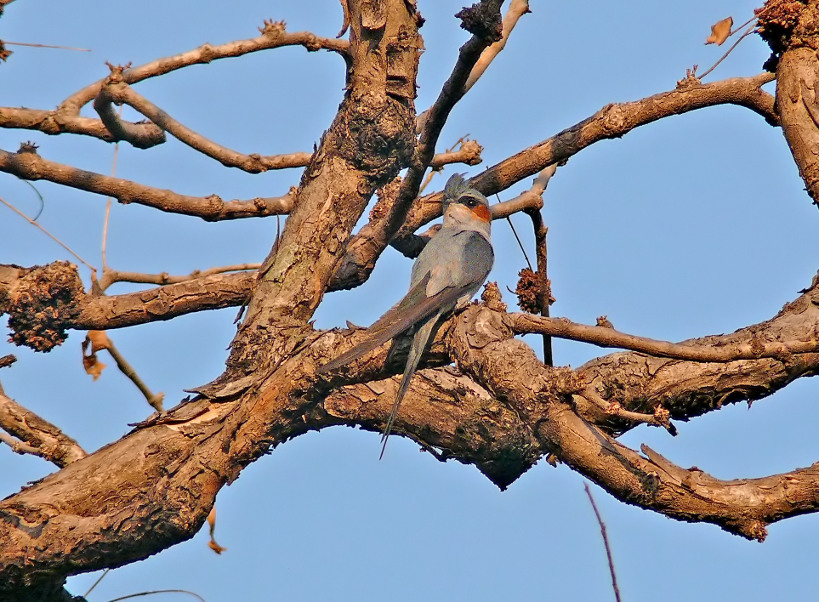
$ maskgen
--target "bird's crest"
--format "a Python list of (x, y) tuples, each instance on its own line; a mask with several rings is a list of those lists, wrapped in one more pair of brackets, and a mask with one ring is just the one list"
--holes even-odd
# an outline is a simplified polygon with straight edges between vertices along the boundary
[(443, 207), (443, 213), (446, 213), (449, 204), (467, 196), (477, 199), (488, 208), (489, 204), (488, 199), (479, 191), (469, 186), (468, 182), (464, 178), (462, 174), (454, 174), (448, 180), (444, 188), (442, 201)]

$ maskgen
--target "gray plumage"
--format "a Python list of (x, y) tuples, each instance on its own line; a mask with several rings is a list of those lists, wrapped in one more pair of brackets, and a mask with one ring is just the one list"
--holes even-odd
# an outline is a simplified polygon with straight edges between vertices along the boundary
[(369, 328), (367, 338), (353, 348), (321, 367), (318, 373), (325, 373), (348, 364), (402, 333), (413, 332), (413, 338), (400, 386), (382, 436), (382, 456), (399, 407), (431, 336), (442, 318), (451, 312), (459, 303), (468, 301), (478, 290), (490, 272), (494, 259), (490, 236), (490, 218), (487, 199), (478, 191), (469, 187), (461, 175), (456, 174), (449, 179), (445, 186), (443, 200), (444, 218), (442, 227), (425, 246), (413, 265), (409, 292)]

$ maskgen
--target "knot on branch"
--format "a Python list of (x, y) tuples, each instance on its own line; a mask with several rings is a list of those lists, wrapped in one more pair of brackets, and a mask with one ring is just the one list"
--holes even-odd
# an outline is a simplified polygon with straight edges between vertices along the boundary
[(17, 150), (17, 154), (22, 154), (29, 153), (37, 155), (38, 145), (31, 141), (21, 142), (19, 149)]
[(0, 40), (0, 61), (6, 62), (10, 56), (13, 52), (7, 49), (4, 44), (2, 40)]
[(381, 185), (391, 180), (397, 175), (399, 170), (409, 163), (415, 152), (416, 140), (414, 135), (415, 112), (403, 102), (391, 98), (369, 93), (364, 93), (356, 97), (345, 100), (346, 108), (340, 112), (340, 121), (337, 127), (332, 128), (337, 139), (338, 151), (351, 165), (363, 171), (377, 175), (376, 186)]
[(130, 62), (124, 65), (115, 65), (109, 62), (105, 62), (106, 66), (108, 66), (110, 73), (108, 77), (106, 78), (105, 83), (108, 84), (120, 83), (124, 82), (123, 72), (131, 67), (132, 63)]
[(271, 19), (265, 19), (263, 22), (263, 26), (258, 28), (263, 35), (275, 38), (280, 36), (286, 33), (286, 21), (274, 21)]
[[(551, 296), (550, 282), (547, 278), (546, 283), (542, 283), (540, 277), (531, 268), (522, 268), (519, 273), (519, 279), (515, 291), (518, 299), (517, 303), (521, 310), (529, 313), (540, 314), (544, 309), (542, 301), (547, 301), (549, 306), (556, 300)], [(543, 284), (545, 284), (545, 290), (543, 290)], [(545, 292), (545, 296), (540, 294)]]
[(67, 339), (66, 325), (78, 315), (77, 300), (84, 296), (83, 286), (75, 265), (65, 262), (55, 262), (44, 266), (36, 266), (27, 270), (17, 283), (6, 304), (9, 315), (8, 325), (12, 332), (9, 340), (17, 345), (28, 346), (36, 351), (47, 352)]
[(502, 18), (500, 12), (500, 8), (501, 2), (494, 0), (484, 0), (462, 10), (455, 14), (455, 17), (461, 19), (461, 27), (474, 35), (491, 43), (497, 42), (502, 38), (503, 30)]
[(779, 58), (784, 51), (793, 46), (795, 41), (794, 33), (800, 38), (804, 35), (817, 32), (803, 32), (797, 31), (801, 16), (807, 7), (806, 2), (795, 0), (769, 0), (762, 9), (755, 9), (755, 13), (759, 15), (757, 31), (762, 39), (768, 44), (772, 52), (771, 56), (762, 67), (772, 72), (776, 71)]

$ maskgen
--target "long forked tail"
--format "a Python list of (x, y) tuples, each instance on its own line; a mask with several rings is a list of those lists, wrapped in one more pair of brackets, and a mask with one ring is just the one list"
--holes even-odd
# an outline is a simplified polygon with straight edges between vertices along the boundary
[(436, 316), (425, 323), (415, 334), (411, 346), (406, 365), (399, 388), (398, 392), (382, 435), (382, 446), (379, 460), (383, 458), (387, 442), (389, 436), (401, 402), (408, 389), (413, 375), (416, 370), (431, 334), (434, 332), (438, 321)]

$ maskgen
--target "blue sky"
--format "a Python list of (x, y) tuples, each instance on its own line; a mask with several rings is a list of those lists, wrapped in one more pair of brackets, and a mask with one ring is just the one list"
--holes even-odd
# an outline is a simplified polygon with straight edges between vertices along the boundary
[[(540, 463), (502, 494), (472, 467), (436, 461), (409, 441), (394, 437), (381, 463), (377, 435), (344, 427), (301, 436), (253, 464), (217, 498), (217, 540), (229, 550), (218, 557), (207, 548), (207, 530), (162, 554), (111, 572), (88, 599), (96, 602), (147, 589), (186, 588), (212, 601), (223, 600), (435, 600), (612, 599), (605, 553), (579, 474)], [(769, 318), (808, 284), (819, 266), (819, 214), (807, 196), (780, 131), (742, 107), (717, 107), (665, 120), (587, 149), (559, 169), (545, 196), (555, 314), (588, 323), (605, 313), (619, 330), (670, 341), (729, 331)], [(484, 165), (465, 169), (470, 175), (589, 116), (607, 103), (632, 100), (670, 89), (694, 63), (704, 71), (724, 50), (703, 44), (712, 23), (731, 14), (738, 24), (750, 17), (754, 3), (737, 2), (533, 2), (502, 55), (456, 108), (440, 139), (445, 148), (467, 133), (484, 146)], [(201, 0), (118, 2), (17, 0), (0, 20), (0, 39), (90, 48), (90, 53), (18, 47), (0, 70), (0, 106), (54, 107), (72, 92), (108, 73), (104, 62), (137, 64), (211, 43), (255, 36), (264, 18), (285, 19), (289, 28), (333, 37), (341, 26), (341, 7), (332, 0), (224, 3)], [(709, 525), (688, 525), (626, 505), (592, 487), (608, 528), (624, 600), (813, 599), (817, 516), (798, 517), (772, 526), (765, 544), (747, 542)], [(334, 55), (290, 47), (195, 67), (137, 85), (137, 90), (187, 126), (242, 152), (268, 154), (310, 150), (329, 124), (343, 95), (343, 61)], [(682, 425), (676, 439), (657, 429), (637, 428), (623, 438), (633, 448), (644, 442), (682, 466), (696, 465), (722, 479), (761, 476), (816, 462), (817, 384), (806, 379), (748, 409), (744, 403)], [(152, 411), (130, 382), (110, 367), (96, 383), (81, 370), (80, 334), (74, 331), (63, 346), (44, 356), (0, 341), (0, 355), (14, 352), (20, 361), (0, 374), (5, 393), (61, 427), (90, 451), (117, 438)], [(277, 232), (275, 218), (210, 224), (133, 205), (112, 207), (108, 259), (115, 269), (182, 274), (216, 265), (261, 261)], [(153, 389), (165, 393), (170, 406), (188, 389), (219, 375), (233, 331), (234, 308), (110, 333), (115, 343)], [(249, 176), (198, 155), (173, 139), (147, 152), (121, 145), (116, 175), (185, 194), (245, 198), (280, 195), (299, 180), (298, 170)], [(328, 295), (316, 316), (319, 327), (369, 323), (404, 293), (411, 263), (388, 249), (368, 283), (355, 291)], [(98, 267), (105, 198), (39, 182), (46, 203), (39, 222)], [(421, 59), (419, 111), (431, 104), (467, 36), (452, 16), (462, 4), (419, 0), (426, 50)], [(109, 174), (114, 147), (91, 139), (0, 129), (0, 149), (15, 150), (23, 139), (36, 141), (42, 157)], [(0, 206), (0, 262), (31, 265), (69, 258), (59, 246)], [(0, 495), (51, 472), (51, 464), (0, 448)], [(758, 73), (769, 51), (757, 37), (749, 37), (706, 81)], [(490, 278), (512, 288), (523, 260), (505, 223), (494, 223), (497, 263)], [(0, 173), (0, 196), (32, 215), (40, 206), (29, 185)], [(587, 345), (558, 341), (555, 362), (575, 366), (606, 352)], [(97, 574), (69, 579), (70, 591), (83, 594)], [(532, 252), (527, 218), (514, 220)], [(135, 288), (117, 284), (111, 294)], [(501, 196), (510, 199), (525, 183)]]

